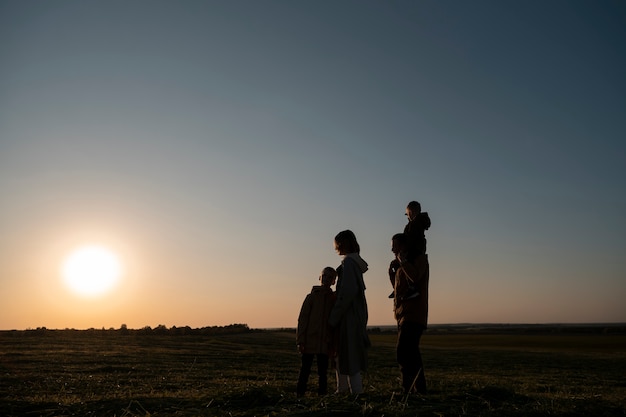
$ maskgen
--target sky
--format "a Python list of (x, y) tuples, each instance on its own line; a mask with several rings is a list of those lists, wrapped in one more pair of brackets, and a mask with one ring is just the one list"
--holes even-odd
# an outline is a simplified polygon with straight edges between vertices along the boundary
[[(254, 328), (295, 327), (301, 305), (325, 266), (338, 266), (342, 260), (333, 249), (333, 236), (348, 228), (355, 233), (370, 269), (364, 274), (370, 326), (395, 324), (387, 268), (392, 258), (389, 239), (406, 225), (405, 206), (417, 199), (433, 221), (426, 233), (430, 263), (429, 323), (571, 323), (626, 322), (626, 3), (617, 0), (496, 1), (158, 1), (0, 1), (0, 329), (54, 328), (199, 327), (244, 323)], [(114, 254), (122, 273), (110, 291), (94, 296), (77, 295), (64, 281), (63, 264), (75, 249), (96, 244)]]

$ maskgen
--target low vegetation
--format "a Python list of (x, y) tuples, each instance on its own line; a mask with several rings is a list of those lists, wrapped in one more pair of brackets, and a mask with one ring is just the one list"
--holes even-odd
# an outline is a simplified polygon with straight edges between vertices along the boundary
[(294, 387), (300, 363), (292, 330), (270, 331), (252, 330), (243, 324), (225, 328), (183, 329), (99, 330), (37, 330), (0, 332), (0, 416), (275, 416), (284, 415), (317, 416), (594, 416), (626, 416), (626, 334), (619, 332), (484, 332), (472, 330), (440, 331), (434, 329), (423, 338), (423, 353), (429, 386), (429, 394), (406, 396), (401, 393), (395, 356), (395, 334), (377, 329), (371, 333), (370, 369), (363, 380), (367, 391), (360, 395), (329, 395), (320, 397), (315, 394), (315, 378), (311, 377), (309, 395), (296, 399)]

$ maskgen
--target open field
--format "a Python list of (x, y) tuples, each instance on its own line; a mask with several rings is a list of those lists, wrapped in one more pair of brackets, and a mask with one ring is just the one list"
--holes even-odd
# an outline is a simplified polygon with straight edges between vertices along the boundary
[(313, 395), (296, 400), (295, 387), (299, 364), (293, 331), (253, 331), (230, 334), (146, 334), (135, 331), (46, 331), (0, 332), (0, 416), (272, 416), (276, 415), (459, 416), (626, 416), (626, 335), (622, 333), (476, 334), (465, 332), (449, 334), (427, 333), (423, 340), (423, 353), (429, 386), (428, 395), (406, 397), (400, 393), (395, 353), (395, 334), (372, 332), (373, 347), (370, 352), (370, 370), (364, 377), (365, 393), (359, 396)]

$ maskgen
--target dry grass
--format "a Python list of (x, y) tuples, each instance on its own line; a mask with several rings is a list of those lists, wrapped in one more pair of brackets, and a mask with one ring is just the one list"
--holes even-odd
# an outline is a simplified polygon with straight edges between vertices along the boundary
[(7, 416), (271, 416), (275, 415), (456, 416), (626, 416), (626, 335), (471, 335), (426, 335), (423, 342), (423, 353), (429, 385), (428, 395), (407, 397), (401, 394), (395, 357), (395, 336), (391, 334), (372, 334), (371, 368), (364, 378), (366, 392), (360, 396), (310, 395), (300, 399), (295, 398), (295, 383), (299, 366), (292, 333), (258, 331), (240, 334), (210, 335), (147, 335), (102, 331), (80, 332), (47, 331), (43, 332), (0, 332), (0, 415)]

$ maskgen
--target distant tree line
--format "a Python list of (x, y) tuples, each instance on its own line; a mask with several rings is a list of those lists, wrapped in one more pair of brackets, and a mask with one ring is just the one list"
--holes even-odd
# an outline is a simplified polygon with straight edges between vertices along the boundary
[(199, 328), (192, 328), (189, 326), (179, 327), (173, 326), (169, 329), (164, 325), (160, 324), (154, 328), (147, 326), (137, 330), (130, 330), (123, 323), (118, 332), (125, 334), (131, 333), (150, 334), (161, 335), (159, 334), (182, 335), (206, 335), (225, 334), (244, 333), (252, 331), (247, 324), (232, 324), (224, 326), (211, 326)]
[(54, 329), (48, 329), (45, 327), (39, 327), (35, 329), (28, 329), (20, 331), (16, 330), (6, 331), (4, 333), (44, 334), (51, 332), (71, 332), (128, 335), (130, 334), (153, 335), (210, 335), (247, 333), (252, 331), (247, 324), (232, 324), (224, 326), (210, 326), (199, 328), (192, 328), (189, 326), (179, 327), (173, 326), (170, 328), (164, 325), (160, 324), (154, 328), (150, 326), (146, 326), (139, 329), (129, 329), (126, 324), (122, 324), (119, 329), (111, 328), (107, 329), (103, 328), (99, 329), (91, 328), (84, 330), (79, 330), (67, 328), (62, 330)]

